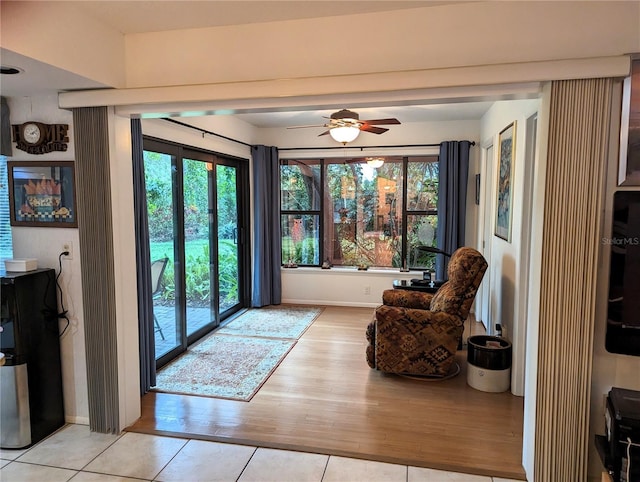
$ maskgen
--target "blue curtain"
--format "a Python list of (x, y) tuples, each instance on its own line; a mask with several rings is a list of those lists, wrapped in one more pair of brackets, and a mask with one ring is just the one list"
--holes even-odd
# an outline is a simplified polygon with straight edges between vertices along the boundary
[(152, 283), (151, 278), (149, 237), (143, 149), (143, 137), (140, 119), (131, 119), (131, 126), (133, 175), (134, 199), (134, 216), (136, 240), (137, 285), (138, 301), (139, 345), (140, 371), (140, 389), (141, 395), (147, 393), (151, 387), (156, 385), (155, 356), (155, 345), (153, 317)]
[[(445, 141), (440, 144), (439, 166), (437, 247), (447, 253), (451, 254), (458, 248), (464, 245), (465, 239), (466, 205), (470, 142), (466, 141)], [(446, 279), (447, 266), (449, 258), (439, 253), (436, 259), (436, 279)]]
[(254, 189), (253, 212), (254, 216), (253, 229), (254, 240), (253, 251), (253, 259), (254, 265), (253, 278), (252, 307), (281, 304), (281, 237), (279, 213), (280, 201), (279, 166), (278, 151), (276, 147), (258, 145), (251, 147), (253, 167), (253, 183)]

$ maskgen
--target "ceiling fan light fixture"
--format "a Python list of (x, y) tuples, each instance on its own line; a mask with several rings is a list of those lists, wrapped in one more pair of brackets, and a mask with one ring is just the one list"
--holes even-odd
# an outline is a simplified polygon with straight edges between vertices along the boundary
[(376, 157), (378, 158), (367, 158), (367, 164), (373, 168), (377, 168), (381, 167), (384, 163), (384, 158)]
[(11, 66), (6, 65), (2, 65), (1, 67), (0, 65), (0, 74), (5, 75), (13, 75), (18, 74), (23, 72), (23, 70), (19, 68)]
[(355, 126), (342, 126), (336, 127), (330, 129), (329, 133), (333, 139), (345, 145), (349, 142), (351, 142), (357, 138), (360, 132), (359, 128)]

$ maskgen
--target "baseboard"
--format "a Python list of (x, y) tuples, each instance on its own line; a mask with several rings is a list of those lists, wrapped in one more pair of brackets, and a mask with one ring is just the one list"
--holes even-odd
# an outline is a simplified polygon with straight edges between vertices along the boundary
[(381, 302), (374, 303), (354, 302), (339, 302), (323, 300), (314, 300), (286, 299), (282, 299), (282, 303), (287, 304), (313, 305), (316, 306), (333, 306), (354, 307), (371, 308), (375, 308), (381, 304)]
[(65, 416), (65, 422), (69, 424), (85, 425), (89, 425), (89, 418), (87, 417), (67, 416)]

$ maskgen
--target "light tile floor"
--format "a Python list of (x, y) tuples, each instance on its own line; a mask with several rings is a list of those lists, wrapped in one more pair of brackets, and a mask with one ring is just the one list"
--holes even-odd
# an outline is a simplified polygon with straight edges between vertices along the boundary
[(54, 482), (61, 481), (86, 482), (147, 481), (180, 482), (214, 481), (263, 482), (488, 482), (516, 482), (511, 480), (450, 472), (343, 457), (223, 443), (158, 436), (127, 432), (121, 435), (108, 435), (89, 432), (89, 426), (69, 424), (29, 449), (19, 450), (0, 449), (0, 479), (4, 482)]

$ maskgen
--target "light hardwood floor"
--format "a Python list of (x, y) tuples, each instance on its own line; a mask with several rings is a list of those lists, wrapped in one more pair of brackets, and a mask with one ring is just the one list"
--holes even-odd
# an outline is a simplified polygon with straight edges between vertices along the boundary
[(380, 373), (369, 368), (365, 360), (365, 328), (371, 319), (373, 310), (368, 308), (326, 307), (250, 402), (246, 402), (152, 392), (142, 397), (142, 417), (128, 431), (168, 435), (186, 435), (196, 438), (353, 457), (454, 471), (525, 480), (525, 475), (521, 463), (523, 415), (523, 399), (508, 393), (487, 393), (475, 390), (466, 384), (466, 351), (459, 351), (457, 357), (462, 371), (457, 377), (442, 381), (427, 381)]

